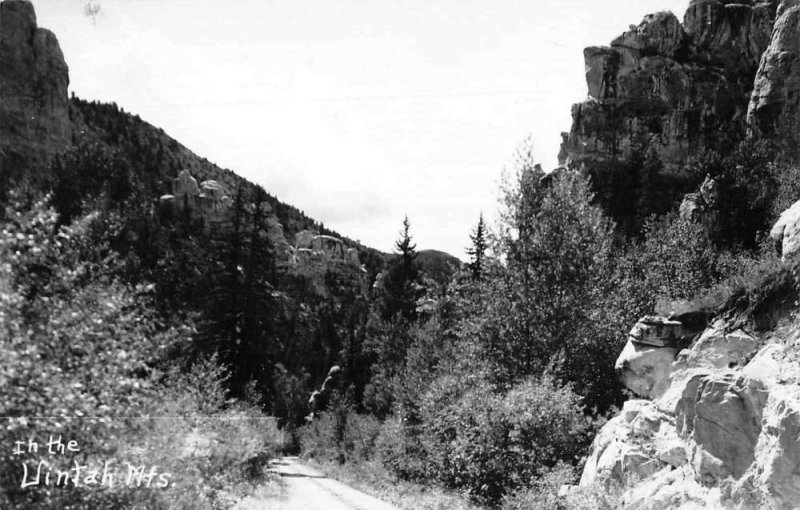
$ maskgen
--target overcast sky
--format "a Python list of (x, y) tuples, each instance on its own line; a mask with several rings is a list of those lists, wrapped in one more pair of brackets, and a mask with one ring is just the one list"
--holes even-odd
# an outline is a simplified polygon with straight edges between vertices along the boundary
[(491, 218), (497, 209), (497, 189), (502, 169), (522, 140), (531, 134), (537, 156), (547, 170), (555, 166), (561, 132), (570, 130), (570, 105), (586, 98), (582, 48), (606, 43), (650, 12), (673, 10), (681, 19), (689, 0), (381, 0), (97, 0), (102, 9), (94, 22), (84, 14), (85, 0), (34, 0), (40, 25), (55, 31), (70, 68), (71, 90), (84, 99), (111, 101), (157, 126), (200, 155), (264, 186), (268, 191), (343, 234), (389, 252), (407, 213), (419, 249), (441, 249), (463, 258), (469, 232), (481, 211)]

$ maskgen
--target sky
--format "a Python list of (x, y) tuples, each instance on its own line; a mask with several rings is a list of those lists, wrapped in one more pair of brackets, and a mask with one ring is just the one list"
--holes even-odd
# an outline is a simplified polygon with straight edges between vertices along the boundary
[(585, 46), (604, 45), (649, 13), (670, 9), (681, 19), (690, 0), (336, 0), (93, 0), (101, 9), (94, 19), (84, 13), (85, 0), (34, 0), (39, 26), (55, 31), (70, 69), (70, 91), (85, 99), (112, 102), (161, 128), (192, 151), (259, 184), (281, 200), (295, 206), (339, 233), (381, 250), (391, 251), (406, 214), (418, 249), (440, 249), (464, 259), (470, 232), (482, 212), (491, 223), (497, 212), (500, 180), (517, 147), (528, 137), (533, 143), (535, 156), (547, 170), (556, 167), (561, 132), (570, 130), (570, 106), (587, 98), (582, 51)]

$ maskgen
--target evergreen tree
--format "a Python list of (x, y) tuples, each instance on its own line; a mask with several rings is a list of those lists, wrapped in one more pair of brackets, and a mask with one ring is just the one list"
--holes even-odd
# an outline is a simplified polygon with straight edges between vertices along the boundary
[(398, 313), (405, 319), (411, 321), (416, 320), (416, 302), (419, 295), (418, 281), (419, 277), (419, 268), (416, 260), (417, 256), (416, 247), (412, 240), (410, 233), (410, 224), (407, 216), (405, 217), (400, 237), (395, 244), (397, 255), (390, 265), (385, 276), (384, 285), (385, 295), (381, 315), (384, 320), (388, 320)]
[(235, 396), (242, 396), (246, 387), (251, 383), (268, 402), (272, 392), (272, 367), (275, 361), (274, 348), (275, 338), (273, 322), (274, 305), (272, 295), (275, 270), (273, 249), (266, 233), (267, 205), (265, 192), (260, 188), (256, 188), (250, 202), (245, 192), (240, 188), (235, 195), (229, 225), (213, 237), (213, 243), (217, 251), (218, 269), (212, 276), (206, 304), (205, 320), (201, 325), (202, 349), (211, 352), (219, 352), (221, 361), (231, 370), (229, 385)]
[(468, 265), (470, 271), (473, 279), (477, 281), (481, 279), (484, 269), (484, 259), (487, 246), (485, 236), (485, 227), (482, 212), (477, 225), (470, 236), (472, 246), (466, 250), (471, 259)]

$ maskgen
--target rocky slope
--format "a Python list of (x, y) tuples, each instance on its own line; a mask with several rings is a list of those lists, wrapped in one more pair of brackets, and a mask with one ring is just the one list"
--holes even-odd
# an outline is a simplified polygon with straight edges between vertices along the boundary
[(52, 32), (37, 27), (33, 5), (27, 0), (5, 0), (0, 5), (0, 188), (11, 179), (15, 180), (35, 170), (41, 171), (50, 157), (63, 149), (70, 142), (69, 105), (67, 91), (69, 81), (68, 69), (56, 38)]
[(788, 107), (800, 100), (795, 93), (798, 67), (794, 65), (797, 42), (797, 7), (794, 1), (716, 0), (692, 0), (682, 23), (673, 13), (663, 12), (651, 15), (607, 46), (587, 48), (584, 53), (589, 98), (572, 108), (573, 124), (562, 148), (562, 164), (584, 168), (592, 173), (603, 172), (611, 165), (630, 160), (635, 153), (657, 155), (667, 172), (680, 173), (681, 167), (691, 156), (709, 147), (717, 147), (728, 139), (739, 139), (747, 132), (774, 133), (776, 126), (791, 126), (796, 112)]
[(800, 201), (781, 217), (771, 235), (784, 248), (784, 264), (755, 286), (760, 295), (735, 294), (710, 324), (704, 327), (703, 314), (668, 317), (645, 317), (634, 326), (616, 364), (617, 373), (634, 396), (617, 416), (607, 423), (595, 439), (579, 485), (621, 489), (624, 509), (749, 508), (794, 509), (800, 504), (800, 373), (800, 318), (796, 314), (796, 280)]

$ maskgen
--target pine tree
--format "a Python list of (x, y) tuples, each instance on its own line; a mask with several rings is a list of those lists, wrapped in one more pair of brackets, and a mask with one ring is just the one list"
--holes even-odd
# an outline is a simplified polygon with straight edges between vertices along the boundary
[(275, 305), (272, 295), (275, 275), (274, 248), (266, 234), (268, 210), (265, 191), (257, 187), (251, 195), (239, 188), (233, 201), (229, 225), (215, 236), (212, 242), (219, 270), (211, 275), (208, 296), (206, 300), (206, 319), (201, 325), (202, 348), (208, 352), (218, 352), (221, 360), (231, 371), (228, 383), (233, 395), (242, 396), (251, 381), (267, 403), (272, 391), (275, 335), (273, 322)]
[(417, 257), (416, 246), (411, 237), (409, 219), (405, 217), (399, 239), (395, 242), (397, 256), (390, 265), (387, 271), (384, 283), (385, 296), (381, 315), (384, 320), (388, 320), (398, 313), (406, 320), (412, 321), (416, 320), (416, 301), (419, 293), (417, 284), (419, 277), (419, 270), (416, 259)]
[(470, 235), (470, 239), (472, 243), (471, 247), (466, 250), (471, 259), (468, 267), (471, 273), (473, 280), (477, 281), (482, 278), (484, 267), (484, 261), (486, 249), (485, 226), (482, 213), (481, 212), (478, 224)]

